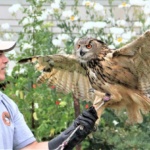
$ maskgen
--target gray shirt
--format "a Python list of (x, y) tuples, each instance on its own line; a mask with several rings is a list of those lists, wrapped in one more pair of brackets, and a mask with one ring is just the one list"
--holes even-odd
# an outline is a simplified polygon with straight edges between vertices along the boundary
[(15, 150), (20, 149), (35, 141), (35, 139), (31, 131), (28, 127), (25, 121), (23, 116), (18, 109), (17, 105), (7, 96), (4, 93), (0, 92), (0, 150), (10, 150), (14, 149)]

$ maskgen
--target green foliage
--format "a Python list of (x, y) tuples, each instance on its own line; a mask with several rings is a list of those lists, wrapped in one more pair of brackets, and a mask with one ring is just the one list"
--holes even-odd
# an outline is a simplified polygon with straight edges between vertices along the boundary
[[(120, 117), (116, 116), (115, 115), (112, 111), (108, 110), (107, 111), (102, 117), (102, 123), (99, 125), (97, 130), (95, 134), (94, 132), (94, 138), (90, 140), (90, 145), (88, 148), (92, 150), (98, 149), (100, 147), (104, 150), (122, 150), (126, 149), (135, 150), (147, 150), (150, 148), (149, 139), (150, 134), (149, 127), (150, 129), (149, 122), (149, 116), (145, 116), (145, 120), (144, 123), (130, 126), (124, 124), (125, 120), (124, 117)], [(112, 123), (114, 119), (119, 120), (117, 125), (113, 125)], [(113, 118), (111, 117), (109, 117), (113, 115), (114, 114)], [(94, 147), (93, 149), (93, 145), (95, 145)], [(124, 115), (122, 114), (121, 114), (122, 116)]]
[[(86, 15), (82, 16), (83, 12), (79, 9), (81, 5), (78, 0), (74, 0), (74, 5), (70, 6), (71, 13), (66, 10), (68, 10), (67, 3), (69, 1), (37, 0), (27, 0), (29, 7), (24, 7), (22, 10), (23, 18), (17, 23), (24, 28), (19, 34), (18, 41), (19, 53), (15, 56), (11, 55), (11, 59), (18, 60), (25, 57), (37, 55), (45, 55), (59, 53), (72, 53), (74, 46), (74, 42), (77, 38), (85, 36), (92, 36), (105, 42), (110, 46), (117, 48), (132, 40), (137, 34), (133, 35), (134, 31), (137, 33), (141, 33), (149, 28), (150, 24), (147, 23), (147, 17), (142, 10), (142, 6), (135, 7), (133, 6), (128, 7), (127, 2), (122, 3), (120, 7), (121, 10), (125, 16), (124, 20), (128, 23), (127, 27), (124, 23), (117, 23), (118, 18), (115, 18), (115, 12), (113, 6), (114, 0), (108, 0), (109, 8), (103, 8), (103, 6), (94, 1), (83, 1), (83, 7)], [(7, 94), (17, 103), (20, 110), (23, 114), (27, 123), (39, 141), (43, 141), (48, 140), (54, 137), (69, 126), (75, 118), (74, 113), (74, 108), (73, 99), (71, 94), (65, 95), (56, 92), (54, 86), (48, 88), (46, 84), (38, 85), (36, 84), (36, 80), (40, 72), (36, 72), (32, 64), (21, 65), (17, 64), (13, 69), (11, 76), (7, 76), (7, 85), (4, 92)], [(123, 113), (118, 116), (113, 111), (108, 109), (103, 115), (97, 130), (91, 137), (87, 137), (82, 143), (82, 149), (87, 150), (96, 150), (100, 149), (105, 150), (122, 150), (126, 149), (137, 150), (146, 150), (150, 149), (149, 138), (150, 135), (149, 116), (145, 116), (143, 124), (128, 126), (125, 125), (126, 115)], [(92, 103), (81, 102), (81, 110), (86, 108)], [(136, 20), (143, 24), (141, 26), (136, 26), (133, 25)], [(59, 30), (60, 34), (53, 32), (55, 26)], [(117, 27), (115, 31), (109, 30), (113, 27)], [(121, 27), (124, 31), (119, 33)], [(66, 11), (66, 13), (63, 17), (62, 15)], [(126, 33), (129, 34), (124, 38)], [(49, 8), (48, 10), (45, 5)]]

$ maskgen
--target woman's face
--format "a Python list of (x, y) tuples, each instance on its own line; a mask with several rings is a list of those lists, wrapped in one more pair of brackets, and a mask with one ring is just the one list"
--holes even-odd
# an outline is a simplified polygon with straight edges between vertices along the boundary
[(5, 80), (6, 70), (6, 66), (9, 60), (5, 55), (5, 53), (1, 52), (0, 53), (0, 81), (4, 81)]

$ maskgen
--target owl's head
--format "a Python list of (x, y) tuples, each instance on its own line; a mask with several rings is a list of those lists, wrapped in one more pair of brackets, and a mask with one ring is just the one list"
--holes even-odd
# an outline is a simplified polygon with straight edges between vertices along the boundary
[(79, 39), (75, 45), (75, 54), (79, 60), (80, 62), (85, 63), (90, 60), (98, 57), (100, 53), (101, 54), (102, 53), (108, 49), (105, 43), (97, 39), (93, 38), (83, 38)]

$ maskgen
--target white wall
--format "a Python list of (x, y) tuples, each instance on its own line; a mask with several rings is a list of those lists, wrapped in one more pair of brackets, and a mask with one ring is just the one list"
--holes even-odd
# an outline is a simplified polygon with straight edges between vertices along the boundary
[[(18, 21), (24, 16), (20, 13), (22, 12), (17, 13), (16, 17), (12, 16), (8, 11), (8, 8), (14, 4), (16, 4), (18, 3), (26, 7), (28, 7), (29, 6), (27, 2), (24, 0), (0, 0), (0, 27), (1, 25), (1, 24), (8, 23), (10, 24), (10, 28), (9, 32), (13, 32), (17, 33), (14, 35), (16, 35), (13, 39), (13, 40), (17, 40), (17, 36), (20, 31), (22, 31), (22, 27), (18, 24)], [(125, 17), (124, 14), (123, 10), (118, 8), (118, 5), (122, 3), (122, 1), (120, 0), (115, 0), (115, 2), (113, 2), (113, 13), (117, 19), (123, 18)], [(94, 0), (105, 6), (105, 8), (109, 9), (108, 6), (108, 1), (106, 0)], [(79, 0), (80, 3), (79, 10), (82, 15), (83, 19), (85, 19), (84, 16), (83, 9), (84, 9), (82, 5), (82, 0)], [(67, 3), (68, 9), (72, 4), (73, 6), (74, 0), (66, 0), (66, 5)], [(54, 33), (56, 33), (60, 32), (60, 29), (56, 28), (58, 27), (53, 27), (52, 29)], [(10, 62), (9, 66), (9, 70), (11, 70), (15, 64), (14, 62)], [(48, 3), (45, 7), (49, 7)], [(18, 48), (14, 49), (17, 50), (17, 49)], [(1, 36), (0, 38), (1, 40)]]
[[(10, 31), (11, 33), (11, 30), (18, 33), (18, 32), (22, 30), (21, 26), (18, 25), (18, 19), (19, 21), (22, 17), (22, 14), (20, 13), (18, 13), (16, 17), (14, 17), (8, 12), (8, 8), (14, 4), (19, 3), (24, 6), (28, 6), (28, 5), (25, 0), (0, 0), (0, 25), (4, 23), (9, 23), (11, 27)], [(118, 4), (121, 4), (121, 0), (116, 0), (113, 4), (113, 10), (116, 17), (117, 18), (123, 18), (124, 16), (124, 14), (122, 10), (118, 8)], [(97, 2), (101, 3), (103, 5), (107, 8), (108, 8), (108, 4), (107, 0), (97, 0)], [(70, 5), (73, 5), (74, 0), (66, 0), (66, 4), (68, 5), (68, 9)], [(83, 7), (84, 6), (80, 5), (79, 9), (80, 13), (83, 13)], [(53, 32), (58, 32), (57, 29), (56, 27), (56, 29), (54, 28)], [(81, 5), (82, 4), (82, 0), (79, 1)], [(47, 4), (46, 7), (49, 7)], [(83, 17), (84, 19), (84, 14)]]

